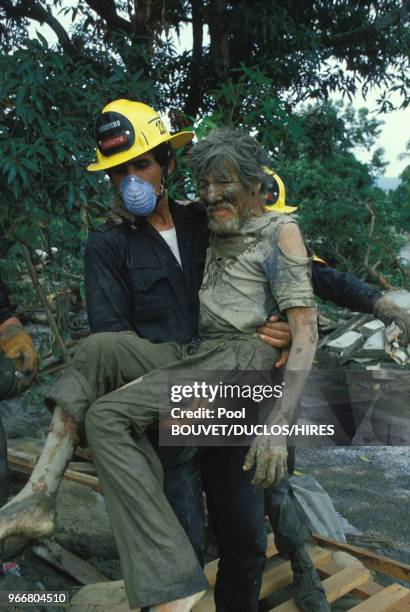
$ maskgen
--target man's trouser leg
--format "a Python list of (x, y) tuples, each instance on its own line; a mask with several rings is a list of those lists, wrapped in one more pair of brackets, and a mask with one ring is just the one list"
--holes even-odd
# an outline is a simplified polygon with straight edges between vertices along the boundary
[(217, 612), (256, 612), (258, 608), (259, 595), (266, 556), (267, 529), (264, 520), (264, 491), (250, 483), (254, 472), (245, 472), (242, 468), (248, 447), (213, 447), (206, 450), (202, 461), (205, 487), (206, 491), (210, 525), (217, 539), (220, 558), (215, 589), (215, 600)]
[[(201, 565), (204, 563), (204, 526), (205, 520), (202, 487), (200, 452), (195, 447), (170, 447), (158, 446), (158, 441), (154, 441), (153, 445), (162, 465), (164, 476), (164, 492), (166, 497), (189, 539), (192, 546)], [(148, 433), (151, 443), (153, 437), (150, 432)], [(154, 431), (158, 440), (158, 431)]]
[[(97, 398), (114, 390), (132, 381), (157, 363), (158, 346), (142, 340), (133, 332), (95, 333), (85, 340), (76, 352), (73, 364), (94, 389)], [(159, 447), (158, 442), (158, 429), (150, 428), (147, 434), (161, 461), (164, 472), (164, 492), (177, 517), (187, 534), (201, 564), (203, 560), (204, 536), (204, 526), (203, 505), (200, 468), (200, 462), (197, 451), (191, 447)], [(175, 344), (161, 344), (161, 358), (164, 363), (174, 358)], [(139, 363), (141, 350), (143, 346), (143, 364)], [(151, 355), (151, 347), (155, 353), (155, 364)]]
[[(135, 381), (97, 400), (89, 409), (86, 416), (86, 432), (109, 512), (120, 555), (129, 601), (132, 607), (144, 606), (176, 599), (204, 589), (207, 583), (193, 549), (165, 497), (162, 488), (162, 470), (159, 460), (147, 438), (144, 430), (162, 413), (168, 412), (170, 405), (168, 390), (169, 371), (154, 370)], [(206, 355), (187, 356), (186, 352), (180, 347), (175, 349), (175, 364), (167, 364), (176, 370), (198, 365), (205, 368), (214, 364), (213, 355), (220, 355), (221, 351), (217, 348)], [(161, 356), (164, 345), (154, 345)]]
[[(154, 540), (140, 538), (145, 545), (140, 549), (128, 550), (136, 563), (136, 574), (140, 573), (141, 567), (149, 567), (150, 573), (142, 576), (143, 588), (135, 606), (164, 601), (175, 592), (177, 597), (186, 596), (205, 587), (207, 583), (187, 538), (164, 497), (162, 490), (162, 471), (159, 461), (145, 435), (138, 439), (139, 449), (136, 460), (127, 466), (119, 466), (115, 472), (120, 481), (124, 475), (123, 502), (127, 507), (126, 514), (127, 518), (137, 513), (145, 516), (140, 528), (146, 537), (152, 528), (155, 532)], [(163, 366), (176, 360), (180, 348), (175, 342), (156, 345), (140, 338), (132, 332), (94, 334), (86, 339), (76, 352), (72, 367), (66, 369), (48, 395), (48, 403), (52, 406), (57, 404), (75, 417), (81, 424), (90, 405), (110, 391), (132, 381), (157, 366)], [(115, 419), (112, 432), (113, 448), (108, 448), (109, 458), (106, 465), (123, 451), (116, 446), (119, 430), (130, 438), (131, 421), (122, 415)], [(164, 532), (171, 532), (177, 542), (178, 554), (183, 561), (180, 565), (173, 560), (171, 564), (160, 563), (167, 546), (160, 538)], [(148, 519), (145, 511), (150, 507), (151, 501), (155, 502), (161, 518), (156, 522), (148, 509)], [(166, 566), (173, 572), (174, 578), (170, 588), (166, 586), (166, 575), (160, 570)], [(159, 574), (161, 584), (158, 588), (154, 587), (152, 577)], [(94, 462), (99, 472), (103, 472), (95, 452)], [(103, 486), (109, 510), (109, 488)], [(155, 541), (162, 545), (162, 549), (155, 548)], [(117, 538), (117, 543), (121, 552), (121, 544)], [(124, 530), (129, 526), (125, 520)], [(182, 566), (183, 572), (177, 573)], [(90, 445), (93, 449), (90, 435)]]
[[(175, 599), (187, 594), (187, 584), (191, 589), (191, 593), (203, 589), (206, 583), (203, 575), (198, 574), (199, 564), (191, 547), (185, 547), (187, 538), (171, 510), (162, 492), (162, 474), (159, 461), (145, 435), (145, 429), (156, 418), (169, 410), (168, 381), (178, 377), (178, 371), (193, 368), (191, 377), (193, 381), (201, 370), (230, 373), (243, 369), (252, 361), (258, 364), (254, 344), (247, 339), (246, 342), (204, 342), (198, 351), (188, 355), (185, 348), (175, 352), (176, 359), (174, 364), (168, 364), (166, 371), (156, 370), (149, 373), (142, 378), (97, 400), (88, 410), (86, 418), (86, 431), (109, 511), (120, 554), (130, 604), (135, 607)], [(272, 363), (276, 355), (270, 350), (269, 355)], [(158, 347), (160, 355), (164, 345)]]
[(94, 334), (81, 342), (73, 358), (72, 365), (65, 368), (48, 393), (46, 399), (47, 403), (52, 409), (56, 404), (75, 418), (78, 423), (82, 423), (89, 406), (97, 399), (121, 387), (157, 367), (161, 367), (175, 360), (175, 353), (178, 349), (177, 343), (165, 343), (158, 345), (141, 338), (132, 332), (103, 332)]
[(265, 511), (269, 517), (275, 539), (275, 544), (280, 555), (285, 557), (295, 552), (301, 547), (307, 543), (309, 538), (309, 530), (306, 516), (293, 491), (287, 475), (275, 486), (265, 489)]

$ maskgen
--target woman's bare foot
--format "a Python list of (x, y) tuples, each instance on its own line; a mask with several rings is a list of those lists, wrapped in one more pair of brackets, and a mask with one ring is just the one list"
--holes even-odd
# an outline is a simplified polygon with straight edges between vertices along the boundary
[(195, 604), (198, 602), (205, 593), (205, 591), (201, 591), (190, 596), (170, 602), (156, 605), (149, 608), (149, 612), (190, 612)]
[(37, 539), (50, 536), (55, 531), (55, 496), (50, 496), (44, 493), (38, 492), (22, 497), (21, 493), (5, 505), (0, 511), (0, 541), (17, 534), (26, 536), (33, 539)]

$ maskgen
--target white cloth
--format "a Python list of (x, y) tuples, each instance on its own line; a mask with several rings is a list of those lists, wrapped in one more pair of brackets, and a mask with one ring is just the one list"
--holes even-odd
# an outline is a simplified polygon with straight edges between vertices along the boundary
[(162, 237), (167, 243), (178, 262), (182, 269), (182, 266), (180, 254), (177, 239), (176, 231), (175, 227), (168, 230), (164, 230), (159, 232)]

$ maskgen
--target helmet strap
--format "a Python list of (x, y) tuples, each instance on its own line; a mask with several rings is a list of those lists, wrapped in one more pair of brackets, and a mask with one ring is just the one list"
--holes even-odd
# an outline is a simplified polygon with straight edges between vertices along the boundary
[(171, 152), (169, 147), (168, 147), (165, 161), (164, 166), (162, 170), (161, 182), (160, 187), (160, 192), (157, 198), (156, 205), (164, 195), (166, 191), (166, 185), (168, 177), (168, 166), (171, 155)]

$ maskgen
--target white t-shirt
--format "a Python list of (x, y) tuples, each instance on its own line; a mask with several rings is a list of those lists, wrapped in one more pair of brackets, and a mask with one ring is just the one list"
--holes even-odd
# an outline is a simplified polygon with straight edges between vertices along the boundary
[(159, 232), (162, 237), (167, 243), (178, 262), (182, 269), (181, 260), (178, 245), (176, 231), (175, 227), (168, 230), (164, 230)]

